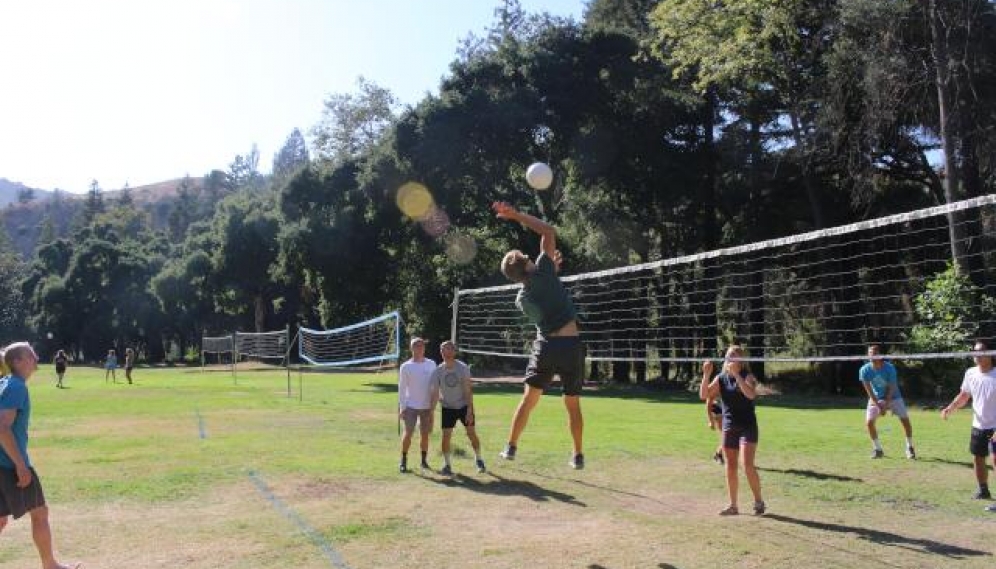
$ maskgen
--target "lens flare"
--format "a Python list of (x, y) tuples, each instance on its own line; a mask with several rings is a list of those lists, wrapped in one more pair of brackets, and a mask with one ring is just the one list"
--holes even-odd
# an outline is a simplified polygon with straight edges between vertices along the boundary
[(476, 257), (477, 251), (477, 246), (475, 241), (471, 236), (460, 233), (455, 233), (448, 236), (445, 241), (445, 252), (452, 262), (462, 265), (471, 263)]
[(434, 200), (429, 190), (422, 184), (415, 182), (408, 182), (399, 187), (396, 197), (396, 204), (403, 213), (410, 218), (416, 220), (420, 220), (426, 217), (430, 212), (434, 205)]
[(446, 212), (433, 204), (425, 214), (418, 220), (424, 231), (432, 237), (439, 237), (447, 232), (450, 226), (450, 220)]

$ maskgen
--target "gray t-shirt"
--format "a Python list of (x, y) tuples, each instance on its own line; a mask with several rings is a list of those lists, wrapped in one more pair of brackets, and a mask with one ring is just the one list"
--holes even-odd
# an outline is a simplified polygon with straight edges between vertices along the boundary
[(458, 409), (468, 406), (464, 391), (464, 383), (471, 378), (470, 368), (460, 360), (455, 360), (453, 367), (448, 369), (444, 361), (432, 372), (431, 383), (439, 387), (440, 393), (440, 401), (443, 407), (451, 409)]

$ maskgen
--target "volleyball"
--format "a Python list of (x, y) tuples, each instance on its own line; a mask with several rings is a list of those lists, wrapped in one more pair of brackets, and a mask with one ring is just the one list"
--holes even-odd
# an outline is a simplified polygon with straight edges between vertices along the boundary
[(537, 190), (545, 190), (551, 186), (553, 179), (553, 173), (550, 167), (546, 164), (542, 162), (536, 162), (529, 166), (526, 172), (526, 180), (530, 187)]

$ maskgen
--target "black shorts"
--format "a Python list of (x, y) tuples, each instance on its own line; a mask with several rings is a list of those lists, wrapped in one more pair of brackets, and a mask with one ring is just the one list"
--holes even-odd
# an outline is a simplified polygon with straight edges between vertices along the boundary
[(15, 469), (0, 468), (0, 517), (9, 515), (16, 519), (33, 510), (46, 504), (41, 483), (34, 469), (30, 468), (32, 479), (30, 484), (24, 488), (17, 487), (17, 477)]
[(458, 421), (466, 427), (469, 426), (474, 426), (474, 422), (472, 420), (469, 424), (466, 420), (468, 406), (454, 409), (452, 408), (441, 407), (441, 429), (453, 429)]
[(996, 445), (992, 441), (992, 437), (996, 429), (978, 429), (973, 427), (971, 431), (971, 436), (969, 450), (972, 455), (980, 457), (987, 457), (991, 451), (996, 453)]
[(64, 374), (66, 370), (66, 366), (64, 365), (58, 365), (58, 363), (55, 367), (55, 370), (57, 374)]
[(751, 425), (742, 425), (734, 424), (724, 428), (723, 433), (723, 447), (729, 449), (738, 449), (742, 442), (745, 443), (757, 444), (759, 440), (759, 430), (756, 423)]
[(546, 339), (536, 339), (533, 343), (533, 348), (525, 374), (525, 382), (534, 387), (545, 390), (550, 386), (554, 375), (559, 376), (564, 395), (576, 396), (581, 394), (584, 369), (584, 350), (579, 336), (570, 337), (553, 337)]

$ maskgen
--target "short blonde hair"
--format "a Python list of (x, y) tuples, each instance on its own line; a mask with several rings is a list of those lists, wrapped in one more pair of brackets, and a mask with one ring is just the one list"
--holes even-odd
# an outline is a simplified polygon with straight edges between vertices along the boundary
[(14, 362), (22, 358), (25, 353), (34, 353), (33, 349), (28, 342), (15, 342), (2, 349), (4, 366), (8, 372), (12, 371)]
[(528, 278), (527, 267), (530, 259), (519, 250), (510, 250), (503, 258), (501, 265), (501, 271), (509, 280), (519, 283), (523, 282)]

